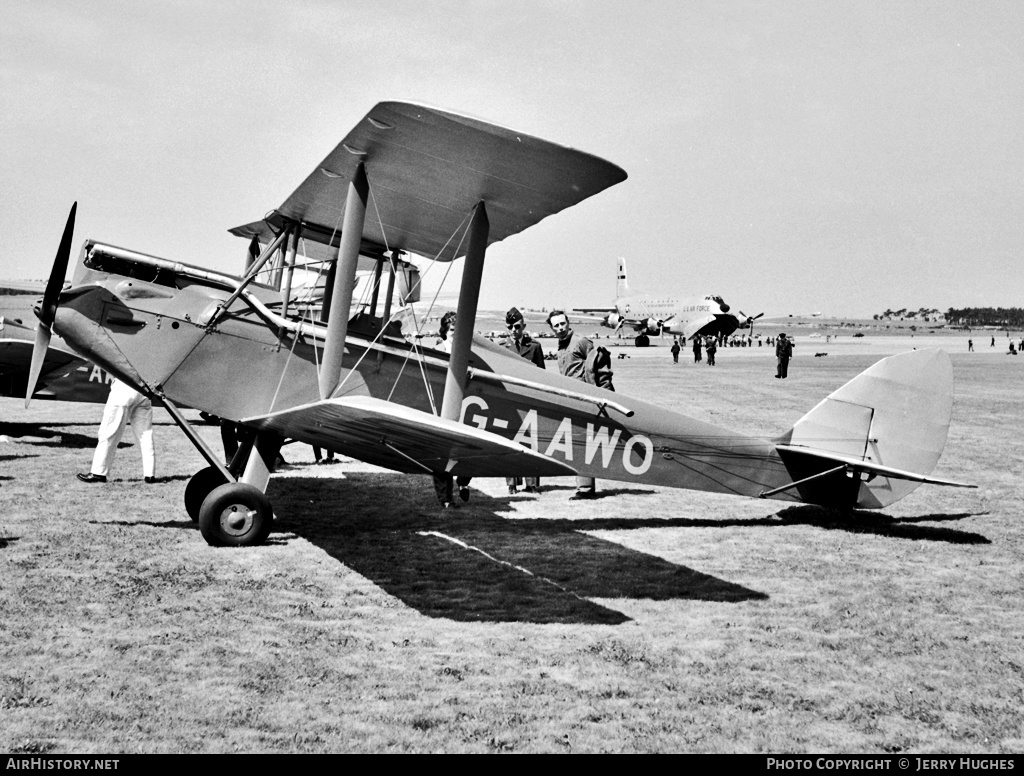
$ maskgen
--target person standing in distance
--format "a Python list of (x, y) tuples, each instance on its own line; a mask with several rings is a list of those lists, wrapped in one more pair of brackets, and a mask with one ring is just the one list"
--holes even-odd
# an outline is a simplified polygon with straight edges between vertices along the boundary
[(785, 333), (781, 333), (776, 341), (777, 371), (776, 378), (783, 379), (788, 376), (788, 363), (792, 357), (793, 351), (792, 341), (788, 339)]
[[(545, 368), (543, 351), (539, 343), (533, 340), (525, 330), (525, 321), (523, 315), (516, 307), (512, 307), (506, 314), (506, 326), (510, 333), (503, 343), (504, 347), (516, 353), (540, 368)], [(524, 491), (528, 493), (539, 493), (539, 477), (526, 477)], [(506, 477), (509, 494), (517, 493), (517, 477)]]

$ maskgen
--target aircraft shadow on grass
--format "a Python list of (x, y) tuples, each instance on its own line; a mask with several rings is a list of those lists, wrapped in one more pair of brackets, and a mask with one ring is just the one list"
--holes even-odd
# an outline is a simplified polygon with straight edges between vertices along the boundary
[(811, 505), (802, 505), (786, 508), (777, 513), (772, 523), (780, 519), (786, 524), (803, 524), (831, 530), (841, 530), (853, 533), (866, 533), (885, 537), (929, 541), (939, 541), (957, 544), (991, 544), (991, 540), (978, 533), (937, 526), (921, 525), (917, 523), (951, 522), (985, 514), (977, 513), (930, 514), (915, 517), (895, 518), (876, 512), (858, 510), (847, 516), (833, 510)]
[(829, 530), (840, 530), (852, 533), (866, 533), (885, 537), (929, 541), (942, 541), (957, 544), (990, 544), (991, 540), (981, 534), (949, 528), (915, 524), (926, 522), (950, 522), (983, 515), (988, 513), (974, 513), (932, 514), (914, 517), (895, 518), (876, 512), (858, 510), (849, 515), (814, 505), (801, 505), (786, 508), (764, 518), (716, 519), (682, 518), (605, 518), (594, 520), (549, 521), (554, 524), (564, 523), (576, 530), (625, 530), (658, 527), (693, 528), (743, 528), (776, 527), (784, 525), (807, 525)]
[[(582, 533), (573, 521), (507, 520), (500, 513), (510, 511), (510, 497), (492, 498), (473, 489), (471, 503), (457, 510), (438, 511), (429, 479), (402, 475), (353, 473), (343, 480), (292, 477), (272, 480), (274, 503), (282, 518), (269, 542), (288, 541), (281, 531), (293, 533), (317, 545), (333, 557), (425, 615), (463, 621), (618, 624), (629, 620), (628, 616), (587, 599), (616, 598), (734, 602), (768, 599), (766, 594)], [(311, 506), (310, 494), (318, 496)]]
[[(268, 544), (286, 545), (292, 536), (302, 537), (425, 616), (467, 621), (604, 624), (622, 624), (631, 618), (589, 599), (637, 599), (730, 602), (768, 599), (768, 595), (584, 533), (595, 530), (632, 530), (646, 528), (704, 528), (775, 527), (798, 524), (891, 537), (969, 544), (991, 543), (979, 534), (916, 523), (952, 521), (974, 516), (970, 513), (897, 518), (862, 510), (847, 517), (828, 509), (807, 505), (784, 508), (779, 513), (756, 519), (617, 518), (510, 520), (503, 516), (521, 496), (490, 497), (473, 488), (471, 502), (458, 510), (438, 511), (429, 479), (398, 474), (350, 473), (343, 479), (299, 477), (276, 478), (271, 481), (272, 496), (279, 516)], [(175, 529), (196, 530), (188, 519), (171, 522), (121, 523)], [(647, 491), (628, 488), (630, 495), (644, 495)], [(545, 486), (568, 491), (573, 486)]]
[[(95, 423), (79, 423), (61, 424), (59, 428), (50, 428), (50, 424), (34, 423), (0, 423), (0, 434), (8, 436), (15, 441), (26, 438), (30, 440), (32, 444), (43, 446), (57, 446), (75, 449), (88, 448), (95, 448), (97, 441), (94, 430), (99, 426)], [(72, 426), (88, 426), (94, 429), (93, 436), (63, 430)], [(121, 443), (119, 449), (126, 444)]]

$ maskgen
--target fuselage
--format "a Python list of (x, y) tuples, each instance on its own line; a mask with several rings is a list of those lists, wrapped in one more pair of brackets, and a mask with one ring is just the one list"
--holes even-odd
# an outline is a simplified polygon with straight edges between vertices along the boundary
[[(242, 424), (278, 411), (319, 401), (318, 376), (326, 330), (310, 323), (288, 330), (266, 316), (281, 299), (276, 289), (251, 287), (249, 302), (242, 296), (209, 328), (208, 323), (229, 296), (235, 279), (137, 254), (126, 257), (87, 242), (72, 288), (61, 294), (54, 327), (76, 351), (147, 392)], [(510, 352), (476, 336), (470, 360), (471, 374), (462, 407), (462, 421), (567, 463), (582, 474), (602, 478), (753, 496), (792, 481), (772, 442), (742, 435), (539, 368)], [(436, 415), (441, 405), (449, 356), (414, 345), (391, 328), (381, 336), (382, 319), (359, 315), (349, 323), (338, 396), (372, 396)], [(337, 452), (373, 462), (372, 451), (342, 447)], [(632, 416), (599, 405), (609, 399), (627, 407)], [(312, 432), (300, 441), (323, 445)], [(798, 501), (788, 490), (775, 498)], [(585, 401), (560, 395), (559, 391), (582, 395)]]
[(620, 320), (637, 321), (636, 327), (642, 327), (650, 334), (662, 333), (689, 337), (698, 336), (729, 336), (740, 326), (740, 322), (720, 296), (710, 295), (702, 297), (651, 296), (640, 294), (632, 294), (616, 298), (615, 306)]

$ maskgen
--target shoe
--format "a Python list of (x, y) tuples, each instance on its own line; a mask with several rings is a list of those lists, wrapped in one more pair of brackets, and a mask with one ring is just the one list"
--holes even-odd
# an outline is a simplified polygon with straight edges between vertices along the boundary
[(777, 379), (781, 379), (781, 376), (780, 375), (776, 375), (775, 378)]
[(464, 502), (468, 502), (470, 498), (470, 492), (468, 486), (459, 487), (459, 498)]
[(107, 479), (106, 476), (93, 474), (91, 472), (87, 474), (79, 473), (76, 475), (78, 480), (87, 483), (106, 483)]
[(509, 495), (513, 495), (518, 493), (517, 487), (513, 485), (508, 487), (508, 491)]
[(524, 490), (525, 493), (538, 494), (540, 491), (539, 487), (533, 486), (527, 486)]
[(459, 508), (459, 504), (453, 500), (448, 502), (444, 502), (442, 508), (446, 510), (451, 510)]
[(152, 476), (147, 476), (149, 477), (144, 477), (144, 482), (147, 484), (154, 484), (157, 482), (156, 478)]
[(578, 491), (568, 498), (570, 501), (577, 500), (587, 500), (596, 498), (596, 491)]

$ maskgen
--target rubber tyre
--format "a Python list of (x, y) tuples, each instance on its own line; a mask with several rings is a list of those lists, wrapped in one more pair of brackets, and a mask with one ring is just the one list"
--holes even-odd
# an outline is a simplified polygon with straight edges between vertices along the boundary
[(199, 471), (191, 477), (186, 486), (184, 493), (184, 503), (186, 511), (193, 522), (198, 522), (200, 511), (203, 503), (206, 498), (215, 488), (228, 482), (217, 467), (210, 466)]
[(236, 482), (217, 486), (204, 500), (198, 520), (201, 533), (209, 545), (241, 547), (254, 546), (264, 543), (270, 532), (273, 520), (272, 504), (259, 489), (244, 483)]
[(645, 334), (640, 334), (635, 339), (635, 347), (641, 348), (648, 347), (650, 343), (649, 337)]

